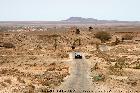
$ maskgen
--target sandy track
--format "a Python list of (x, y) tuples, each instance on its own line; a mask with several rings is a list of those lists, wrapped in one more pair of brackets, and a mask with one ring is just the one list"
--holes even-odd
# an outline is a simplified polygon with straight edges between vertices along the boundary
[(78, 59), (77, 59), (75, 60), (74, 60), (70, 62), (68, 62), (71, 67), (70, 70), (70, 76), (66, 78), (64, 82), (58, 87), (55, 89), (55, 93), (59, 93), (60, 90), (63, 90), (64, 92), (65, 93), (71, 93), (69, 92), (78, 93), (85, 93), (82, 91), (86, 90), (85, 91), (91, 90), (92, 84), (92, 80), (90, 76), (89, 75), (90, 69), (88, 63), (86, 61)]

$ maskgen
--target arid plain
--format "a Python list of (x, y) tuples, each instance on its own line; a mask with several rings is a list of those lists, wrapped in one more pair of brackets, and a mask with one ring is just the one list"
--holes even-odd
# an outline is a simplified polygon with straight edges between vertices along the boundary
[[(26, 25), (12, 26), (6, 25), (1, 26), (0, 37), (0, 93), (50, 93), (54, 92), (59, 93), (63, 91), (64, 93), (68, 93), (72, 92), (77, 93), (140, 93), (140, 29), (139, 25), (91, 25), (63, 25), (61, 26), (57, 24), (57, 26), (33, 25)], [(102, 39), (96, 36), (100, 32), (104, 32), (111, 37), (108, 39)], [(79, 51), (83, 58), (81, 59), (76, 59), (72, 56)], [(102, 37), (105, 34), (100, 33)]]

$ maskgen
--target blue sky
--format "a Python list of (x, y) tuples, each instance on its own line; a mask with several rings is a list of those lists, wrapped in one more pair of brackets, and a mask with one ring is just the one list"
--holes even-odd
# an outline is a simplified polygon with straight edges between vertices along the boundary
[(118, 20), (139, 21), (140, 21), (140, 0), (0, 0), (0, 21), (49, 21), (62, 20), (71, 17), (76, 17), (95, 18), (99, 19)]

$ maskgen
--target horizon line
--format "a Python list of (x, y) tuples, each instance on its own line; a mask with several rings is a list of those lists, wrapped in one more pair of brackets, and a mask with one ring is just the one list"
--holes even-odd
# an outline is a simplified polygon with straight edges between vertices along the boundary
[[(0, 22), (9, 22), (7, 21), (12, 22), (21, 22), (19, 21), (24, 22), (26, 21), (27, 22), (32, 22), (30, 21), (35, 22), (69, 22), (67, 20), (71, 18), (73, 17), (71, 17), (67, 17), (66, 19), (54, 20), (0, 20)], [(140, 22), (140, 20), (126, 20), (112, 19), (101, 19), (89, 17), (80, 17), (76, 16), (78, 17), (74, 17), (72, 18), (79, 18), (88, 19), (89, 18), (94, 19), (98, 21), (122, 21), (135, 22)], [(71, 20), (71, 22), (72, 22), (72, 21)]]

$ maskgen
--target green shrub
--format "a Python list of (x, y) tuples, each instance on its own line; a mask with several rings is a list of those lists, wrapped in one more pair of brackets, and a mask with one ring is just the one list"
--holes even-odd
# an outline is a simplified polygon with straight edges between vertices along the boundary
[(99, 75), (93, 77), (93, 81), (97, 82), (98, 81), (105, 81), (105, 76), (103, 74), (99, 74)]

